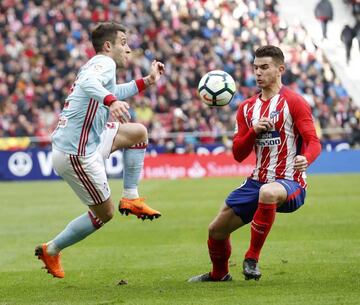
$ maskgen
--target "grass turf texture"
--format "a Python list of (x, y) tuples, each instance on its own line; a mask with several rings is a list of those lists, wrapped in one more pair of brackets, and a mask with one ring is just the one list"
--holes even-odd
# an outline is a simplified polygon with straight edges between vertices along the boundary
[[(186, 283), (188, 277), (211, 270), (206, 245), (208, 225), (218, 211), (226, 195), (243, 180), (230, 178), (194, 180), (162, 180), (142, 181), (141, 193), (149, 198), (149, 204), (163, 213), (161, 218), (152, 222), (139, 220), (132, 216), (125, 217), (116, 212), (114, 219), (99, 231), (80, 243), (63, 251), (63, 265), (67, 276), (63, 280), (55, 279), (40, 269), (41, 263), (33, 254), (34, 246), (51, 238), (63, 229), (66, 224), (86, 210), (64, 182), (0, 183), (1, 202), (0, 207), (1, 238), (0, 263), (0, 304), (29, 304), (33, 305), (48, 304), (171, 304), (217, 304), (277, 304), (313, 304), (359, 304), (360, 296), (360, 175), (320, 175), (308, 177), (309, 184), (306, 205), (293, 214), (279, 214), (263, 250), (260, 265), (263, 275), (259, 282), (244, 280), (241, 271), (242, 257), (248, 246), (249, 225), (237, 231), (232, 236), (233, 251), (230, 266), (234, 281), (226, 283)], [(122, 180), (111, 180), (113, 199), (117, 199), (121, 194)], [(128, 285), (117, 285), (120, 280), (128, 280)]]

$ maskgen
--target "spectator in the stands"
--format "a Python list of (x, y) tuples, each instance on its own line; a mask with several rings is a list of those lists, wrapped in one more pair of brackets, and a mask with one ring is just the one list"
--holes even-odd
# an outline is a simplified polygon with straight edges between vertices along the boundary
[[(149, 127), (149, 134), (155, 136), (149, 141), (161, 144), (167, 143), (169, 151), (174, 149), (174, 143), (166, 134), (171, 131), (180, 132), (175, 141), (179, 144), (209, 141), (208, 137), (197, 138), (189, 137), (187, 132), (203, 130), (212, 135), (218, 140), (227, 143), (227, 139), (220, 136), (226, 132), (230, 134), (235, 122), (234, 114), (238, 105), (249, 96), (256, 94), (257, 90), (252, 70), (253, 51), (261, 44), (274, 43), (284, 49), (289, 70), (284, 76), (284, 83), (305, 95), (312, 108), (315, 121), (321, 125), (325, 137), (330, 127), (341, 122), (336, 117), (351, 110), (346, 106), (348, 95), (336, 78), (335, 74), (320, 49), (311, 44), (308, 34), (301, 25), (291, 27), (280, 21), (276, 0), (243, 0), (225, 1), (220, 4), (213, 1), (129, 1), (109, 0), (105, 2), (98, 0), (87, 1), (73, 0), (71, 8), (62, 2), (25, 0), (17, 0), (15, 6), (9, 1), (0, 1), (0, 104), (0, 137), (15, 135), (35, 136), (50, 135), (56, 124), (57, 116), (49, 116), (49, 111), (59, 114), (67, 92), (74, 81), (78, 68), (94, 54), (87, 34), (96, 21), (120, 19), (129, 29), (128, 43), (135, 52), (131, 62), (133, 74), (119, 73), (118, 80), (124, 82), (141, 77), (154, 58), (166, 62), (166, 77), (155, 89), (146, 91), (143, 95), (129, 101), (133, 117), (144, 121)], [(202, 75), (213, 69), (223, 69), (229, 72), (237, 82), (237, 94), (229, 106), (214, 110), (201, 103), (197, 94), (197, 85)], [(339, 98), (344, 105), (343, 112), (339, 104)]]
[(347, 24), (346, 24), (342, 30), (341, 35), (341, 40), (344, 44), (346, 53), (346, 63), (349, 64), (351, 57), (351, 52), (354, 35), (354, 32), (352, 28)]
[(319, 21), (320, 22), (322, 31), (323, 39), (327, 39), (327, 28), (328, 22), (332, 20), (333, 18), (333, 7), (330, 1), (328, 0), (321, 0), (316, 4), (315, 9), (315, 16)]

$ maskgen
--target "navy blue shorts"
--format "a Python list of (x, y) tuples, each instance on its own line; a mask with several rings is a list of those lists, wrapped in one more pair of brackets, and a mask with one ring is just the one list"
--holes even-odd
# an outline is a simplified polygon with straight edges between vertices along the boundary
[[(229, 194), (225, 202), (228, 206), (232, 208), (236, 215), (240, 217), (244, 223), (248, 223), (252, 221), (254, 215), (258, 205), (259, 193), (260, 188), (264, 183), (248, 178), (242, 185)], [(277, 212), (289, 213), (294, 211), (303, 205), (305, 200), (306, 192), (297, 182), (290, 180), (283, 179), (279, 179), (275, 181), (284, 186), (287, 192), (287, 200), (281, 206), (277, 208)]]

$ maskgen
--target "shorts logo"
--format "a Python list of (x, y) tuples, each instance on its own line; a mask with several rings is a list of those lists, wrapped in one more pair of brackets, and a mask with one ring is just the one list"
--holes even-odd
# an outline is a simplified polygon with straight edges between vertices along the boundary
[(106, 125), (106, 127), (110, 129), (114, 129), (116, 126), (117, 125), (113, 122), (107, 122)]

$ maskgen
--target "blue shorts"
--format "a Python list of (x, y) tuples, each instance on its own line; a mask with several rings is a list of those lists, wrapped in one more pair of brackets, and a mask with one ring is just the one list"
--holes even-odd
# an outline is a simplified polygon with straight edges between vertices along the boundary
[[(252, 221), (254, 215), (258, 205), (259, 193), (260, 187), (265, 184), (261, 182), (248, 178), (241, 186), (230, 193), (225, 202), (228, 206), (232, 208), (236, 215), (240, 217), (244, 223), (248, 223)], [(279, 179), (275, 181), (284, 186), (287, 192), (287, 197), (286, 201), (281, 206), (277, 208), (277, 212), (289, 213), (295, 211), (304, 204), (306, 193), (305, 189), (304, 189), (295, 181), (283, 179)]]

